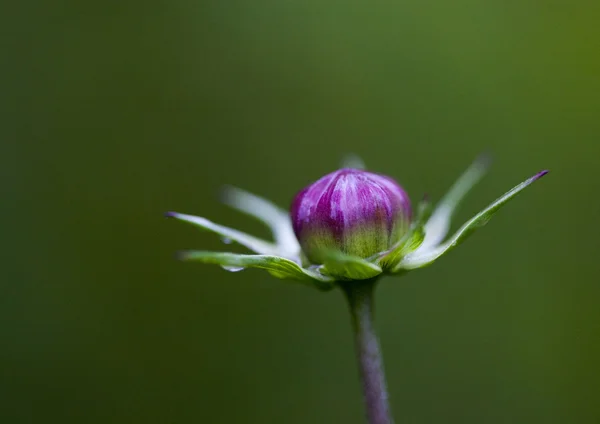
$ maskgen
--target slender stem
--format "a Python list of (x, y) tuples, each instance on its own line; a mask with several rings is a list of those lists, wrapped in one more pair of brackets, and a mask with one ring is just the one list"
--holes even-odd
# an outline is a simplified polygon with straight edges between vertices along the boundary
[(347, 299), (352, 319), (356, 351), (359, 364), (367, 415), (369, 424), (392, 424), (393, 420), (391, 416), (380, 347), (375, 331), (373, 321), (373, 297), (376, 279), (355, 281), (340, 285)]

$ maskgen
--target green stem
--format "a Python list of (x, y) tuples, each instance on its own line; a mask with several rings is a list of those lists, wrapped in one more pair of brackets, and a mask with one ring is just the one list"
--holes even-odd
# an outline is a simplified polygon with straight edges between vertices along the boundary
[(362, 383), (367, 416), (369, 424), (392, 424), (393, 420), (391, 416), (380, 347), (373, 324), (373, 297), (376, 279), (347, 282), (340, 286), (346, 295), (351, 315), (356, 349)]

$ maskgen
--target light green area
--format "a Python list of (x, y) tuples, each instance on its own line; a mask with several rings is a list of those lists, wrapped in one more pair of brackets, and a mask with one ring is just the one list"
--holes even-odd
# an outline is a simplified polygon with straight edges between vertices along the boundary
[(337, 250), (342, 253), (360, 258), (367, 258), (387, 249), (388, 247), (389, 236), (387, 230), (387, 224), (382, 220), (380, 225), (359, 225), (345, 231), (342, 239), (339, 243), (329, 228), (314, 227), (303, 232), (303, 240), (301, 243), (303, 250), (311, 261), (318, 264), (323, 263), (325, 259), (322, 254), (325, 250)]
[(488, 174), (466, 198), (454, 218), (450, 234), (510, 187), (544, 167), (552, 171), (497, 213), (487, 226), (432, 266), (398, 278), (384, 277), (377, 293), (376, 311), (396, 423), (429, 424), (583, 424), (600, 422), (600, 295), (598, 249), (600, 126), (600, 9), (593, 1), (414, 1), (410, 2), (257, 1), (57, 2), (3, 2), (0, 116), (0, 176), (2, 243), (0, 290), (0, 423), (89, 424), (241, 423), (248, 424), (363, 424), (362, 403), (346, 307), (339, 291), (323, 293), (279, 280), (258, 269), (231, 274), (217, 267), (174, 260), (174, 252), (184, 249), (247, 252), (237, 244), (225, 245), (215, 236), (162, 217), (169, 210), (183, 211), (270, 241), (271, 231), (259, 222), (220, 203), (221, 187), (227, 183), (260, 195), (287, 209), (296, 191), (334, 169), (346, 153), (357, 153), (370, 170), (393, 176), (406, 188), (414, 204), (427, 192), (434, 205), (475, 157), (486, 150), (495, 158)]
[(334, 251), (324, 252), (320, 255), (324, 257), (324, 264), (320, 269), (321, 273), (334, 277), (336, 281), (362, 280), (376, 277), (382, 273), (382, 269), (377, 265), (367, 261), (364, 259)]
[(375, 262), (387, 271), (400, 271), (395, 269), (402, 258), (407, 254), (416, 250), (423, 242), (425, 238), (425, 225), (431, 215), (432, 205), (428, 199), (423, 199), (419, 204), (409, 230), (387, 251), (382, 253), (379, 257), (375, 258)]

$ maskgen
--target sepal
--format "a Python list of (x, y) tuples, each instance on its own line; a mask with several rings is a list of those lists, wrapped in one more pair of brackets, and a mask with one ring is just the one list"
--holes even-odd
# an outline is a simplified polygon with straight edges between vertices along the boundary
[(324, 250), (319, 253), (324, 259), (324, 264), (318, 267), (321, 273), (329, 276), (337, 280), (347, 281), (350, 280), (362, 280), (376, 277), (382, 273), (381, 267), (364, 259), (337, 251), (329, 250)]
[(481, 179), (487, 171), (491, 163), (491, 159), (487, 154), (483, 154), (476, 158), (476, 159), (451, 187), (437, 205), (425, 227), (426, 237), (419, 249), (424, 250), (436, 246), (444, 240), (450, 228), (451, 219), (459, 204), (466, 195)]
[(404, 256), (418, 249), (423, 242), (426, 236), (425, 229), (425, 224), (431, 215), (432, 206), (427, 196), (425, 196), (418, 206), (416, 219), (414, 220), (408, 233), (393, 247), (375, 261), (385, 270), (393, 273), (397, 272), (396, 267)]
[(524, 181), (500, 197), (468, 221), (447, 241), (437, 247), (424, 250), (419, 249), (413, 253), (405, 256), (399, 264), (398, 269), (410, 270), (424, 267), (430, 264), (443, 255), (447, 253), (464, 241), (476, 230), (485, 225), (498, 210), (523, 190), (530, 185), (548, 173), (549, 172), (545, 170)]
[(200, 228), (214, 233), (219, 235), (225, 240), (235, 242), (259, 254), (271, 255), (275, 255), (279, 253), (277, 246), (269, 242), (234, 229), (217, 224), (205, 218), (201, 217), (173, 212), (167, 212), (165, 215), (190, 224)]
[(315, 270), (303, 268), (294, 262), (281, 256), (269, 255), (251, 255), (205, 251), (183, 251), (178, 254), (179, 259), (185, 261), (194, 261), (209, 264), (216, 264), (226, 269), (231, 270), (240, 271), (246, 268), (257, 268), (266, 270), (272, 275), (281, 279), (290, 279), (302, 282), (315, 287), (321, 290), (328, 290), (334, 287), (333, 278), (321, 274)]
[(259, 220), (269, 227), (271, 230), (280, 255), (284, 256), (291, 259), (295, 259), (299, 257), (301, 249), (299, 244), (294, 234), (290, 217), (288, 211), (281, 208), (270, 201), (241, 189), (230, 186), (226, 186), (223, 191), (223, 201), (230, 206)]

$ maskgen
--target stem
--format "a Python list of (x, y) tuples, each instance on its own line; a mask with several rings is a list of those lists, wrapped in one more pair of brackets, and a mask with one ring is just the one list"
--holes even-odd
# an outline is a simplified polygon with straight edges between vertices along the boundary
[(373, 297), (376, 279), (347, 282), (340, 286), (345, 293), (348, 303), (354, 332), (355, 346), (359, 365), (367, 416), (369, 424), (392, 424), (393, 420), (391, 416), (380, 348), (373, 324)]

